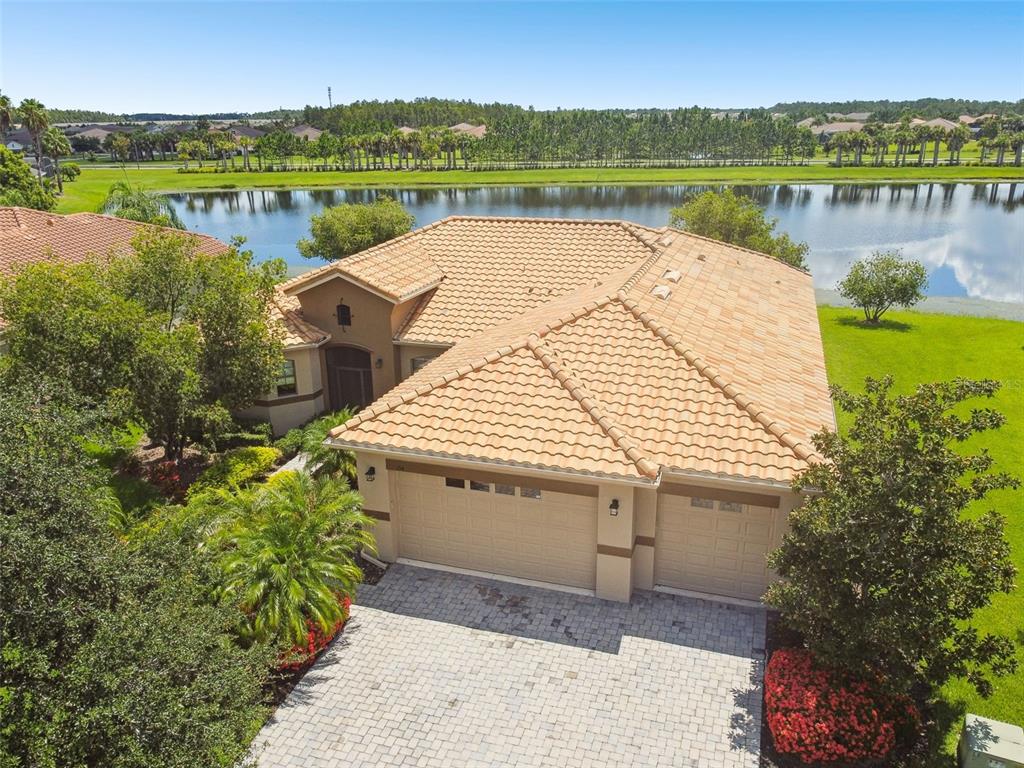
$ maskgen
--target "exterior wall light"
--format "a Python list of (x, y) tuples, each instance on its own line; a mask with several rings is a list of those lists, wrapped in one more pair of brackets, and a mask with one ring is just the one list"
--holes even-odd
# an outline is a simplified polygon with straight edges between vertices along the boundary
[(366, 471), (365, 475), (365, 479), (369, 482), (375, 481), (376, 471), (374, 466), (370, 466)]
[(381, 357), (377, 357), (375, 363), (375, 368), (378, 369), (382, 369), (383, 365), (383, 358)]
[(611, 516), (617, 516), (619, 512), (619, 501), (617, 498), (613, 498), (609, 506), (609, 512)]

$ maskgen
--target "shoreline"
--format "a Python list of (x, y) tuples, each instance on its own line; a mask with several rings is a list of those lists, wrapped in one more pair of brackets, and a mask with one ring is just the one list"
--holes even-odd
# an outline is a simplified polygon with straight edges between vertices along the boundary
[(810, 166), (732, 166), (712, 168), (644, 169), (613, 168), (605, 169), (579, 168), (501, 171), (298, 171), (195, 173), (184, 174), (169, 168), (92, 168), (85, 166), (79, 179), (65, 185), (65, 195), (58, 202), (57, 213), (96, 211), (111, 184), (122, 179), (162, 194), (217, 192), (312, 190), (331, 188), (378, 189), (400, 188), (410, 189), (496, 187), (591, 186), (670, 186), (691, 184), (732, 186), (877, 184), (884, 185), (1024, 183), (1024, 167), (991, 166), (903, 168), (899, 175), (893, 175), (893, 168)]

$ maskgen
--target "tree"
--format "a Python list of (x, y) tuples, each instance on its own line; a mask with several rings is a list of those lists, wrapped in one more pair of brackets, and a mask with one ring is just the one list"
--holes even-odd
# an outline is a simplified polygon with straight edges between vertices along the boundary
[(56, 206), (56, 200), (50, 188), (45, 185), (41, 186), (32, 177), (31, 167), (18, 155), (0, 144), (0, 205), (11, 206), (19, 206), (41, 210), (51, 210)]
[(768, 589), (767, 600), (780, 609), (787, 623), (801, 633), (809, 649), (827, 665), (879, 680), (894, 693), (909, 694), (922, 682), (932, 691), (954, 676), (966, 676), (983, 696), (992, 692), (987, 675), (1014, 671), (1013, 642), (1008, 638), (979, 632), (968, 623), (976, 610), (988, 604), (993, 593), (1012, 591), (1015, 572), (1001, 516), (994, 511), (968, 516), (964, 513), (994, 489), (1017, 487), (1015, 479), (990, 471), (994, 462), (986, 451), (966, 455), (955, 449), (981, 432), (999, 427), (1006, 419), (990, 409), (973, 409), (966, 417), (960, 404), (974, 397), (991, 398), (1000, 386), (997, 382), (960, 379), (951, 382), (919, 385), (911, 395), (891, 396), (892, 379), (867, 379), (862, 396), (832, 387), (834, 403), (854, 420), (846, 436), (826, 430), (815, 435), (814, 444), (823, 459), (794, 480), (794, 489), (809, 492), (802, 506), (790, 514), (790, 529), (768, 563), (782, 578)]
[(307, 457), (306, 466), (314, 468), (319, 473), (344, 477), (350, 484), (356, 480), (356, 460), (352, 452), (327, 446), (325, 442), (332, 430), (350, 420), (355, 412), (348, 408), (322, 415), (304, 426), (292, 429), (276, 443), (277, 447), (288, 454), (304, 453)]
[(837, 286), (840, 295), (854, 302), (855, 306), (862, 308), (867, 323), (877, 324), (884, 313), (894, 305), (906, 307), (912, 306), (922, 299), (928, 282), (927, 271), (923, 263), (902, 259), (900, 249), (887, 251), (876, 251), (870, 256), (855, 263), (848, 274)]
[(92, 404), (100, 404), (119, 397), (129, 388), (146, 315), (141, 307), (119, 293), (108, 278), (106, 268), (98, 262), (66, 266), (50, 260), (28, 265), (18, 273), (16, 278), (0, 284), (0, 315), (6, 319), (5, 341), (9, 345), (1, 365), (20, 381), (52, 379)]
[(258, 645), (245, 650), (230, 641), (229, 631), (239, 620), (236, 606), (208, 601), (217, 571), (201, 551), (185, 547), (172, 536), (159, 537), (146, 547), (126, 547), (111, 533), (97, 498), (103, 480), (81, 449), (81, 436), (94, 428), (68, 394), (37, 387), (23, 389), (0, 383), (0, 537), (5, 551), (0, 561), (0, 634), (5, 640), (0, 670), (0, 760), (4, 765), (153, 766), (234, 765), (246, 754), (253, 727), (264, 715), (262, 687), (273, 650)]
[(220, 528), (213, 538), (223, 546), (221, 594), (231, 600), (237, 600), (247, 617), (241, 633), (247, 639), (284, 646), (304, 643), (309, 619), (326, 632), (341, 619), (343, 610), (339, 598), (351, 595), (363, 576), (353, 557), (364, 548), (373, 552), (372, 520), (361, 512), (362, 498), (342, 480), (328, 477), (314, 478), (306, 472), (288, 472), (268, 484), (233, 492), (218, 492), (212, 503), (223, 505)]
[(59, 194), (63, 194), (63, 180), (61, 172), (60, 159), (71, 154), (70, 144), (61, 130), (53, 126), (49, 126), (42, 136), (42, 143), (43, 151), (54, 161), (54, 175), (57, 180)]
[(35, 148), (35, 154), (37, 162), (37, 170), (38, 182), (41, 188), (43, 187), (42, 165), (43, 154), (42, 147), (42, 137), (49, 124), (49, 120), (44, 105), (35, 99), (23, 99), (18, 109), (24, 127), (30, 132)]
[(806, 269), (805, 256), (809, 249), (807, 243), (794, 243), (787, 234), (774, 235), (777, 219), (768, 219), (753, 200), (727, 190), (723, 192), (708, 191), (692, 198), (681, 207), (673, 209), (670, 214), (670, 226), (683, 229), (698, 235), (722, 241), (764, 253), (800, 269)]
[(305, 258), (320, 258), (332, 261), (354, 254), (408, 232), (412, 229), (415, 220), (400, 203), (387, 196), (379, 196), (373, 204), (343, 204), (325, 209), (321, 214), (311, 216), (311, 228), (312, 238), (298, 241), (298, 250)]
[(126, 180), (115, 182), (110, 188), (107, 195), (100, 208), (100, 212), (120, 218), (179, 229), (185, 228), (176, 211), (164, 195), (145, 191), (141, 186), (134, 187)]
[[(274, 385), (283, 357), (282, 343), (266, 319), (275, 284), (283, 275), (284, 265), (277, 261), (254, 265), (251, 252), (239, 250), (240, 240), (225, 252), (214, 255), (200, 253), (194, 237), (163, 230), (143, 230), (132, 242), (133, 254), (114, 265), (120, 291), (146, 309), (150, 330), (135, 361), (135, 401), (152, 436), (163, 444), (170, 459), (179, 459), (188, 442), (209, 441), (230, 425), (229, 412), (245, 408)], [(165, 360), (165, 370), (158, 373), (153, 368)]]
[(178, 459), (189, 442), (210, 442), (229, 425), (229, 411), (242, 410), (273, 385), (283, 358), (281, 341), (266, 319), (275, 282), (283, 276), (283, 263), (252, 264), (252, 254), (234, 246), (219, 254), (199, 253), (196, 237), (166, 229), (144, 228), (133, 241), (131, 254), (79, 265), (46, 262), (30, 265), (0, 291), (0, 313), (7, 321), (5, 366), (21, 379), (56, 378), (94, 404), (115, 402), (125, 410), (134, 409), (170, 459)]
[(16, 111), (9, 96), (5, 94), (0, 93), (0, 137), (5, 136), (12, 126), (15, 118)]

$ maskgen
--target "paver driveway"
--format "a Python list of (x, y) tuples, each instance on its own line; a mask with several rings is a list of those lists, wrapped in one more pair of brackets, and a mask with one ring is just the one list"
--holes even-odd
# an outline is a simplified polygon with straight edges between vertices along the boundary
[(363, 586), (344, 633), (309, 672), (261, 732), (253, 746), (262, 768), (368, 766), (641, 766), (758, 766), (764, 612), (659, 593), (639, 594), (628, 604), (395, 564), (377, 586)]

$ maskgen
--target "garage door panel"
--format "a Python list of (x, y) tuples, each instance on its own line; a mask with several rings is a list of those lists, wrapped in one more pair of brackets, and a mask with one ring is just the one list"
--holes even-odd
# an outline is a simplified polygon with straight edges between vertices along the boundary
[(717, 502), (714, 509), (692, 507), (690, 497), (663, 494), (659, 496), (655, 540), (655, 582), (665, 586), (747, 599), (760, 599), (767, 585), (766, 558), (772, 538), (773, 511), (760, 507), (744, 506), (741, 511), (720, 508)]
[(475, 570), (593, 589), (596, 578), (596, 541), (597, 515), (596, 498), (543, 491), (540, 499), (511, 495), (496, 493), (492, 483), (487, 491), (446, 485), (443, 477), (405, 472), (394, 472), (394, 494), (400, 556)]

